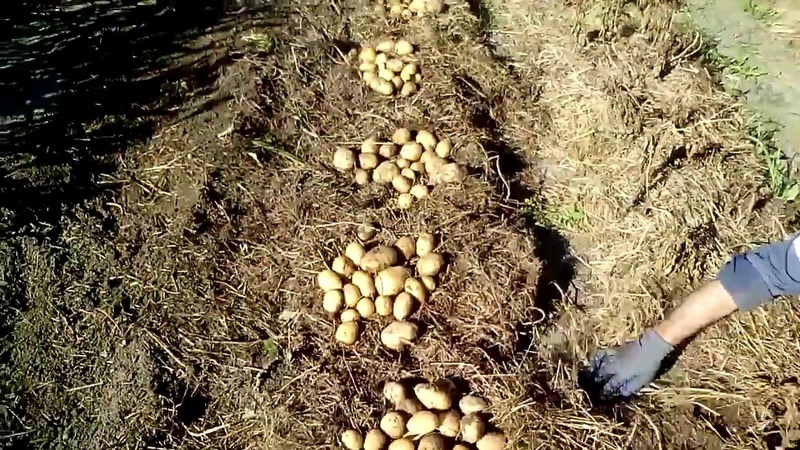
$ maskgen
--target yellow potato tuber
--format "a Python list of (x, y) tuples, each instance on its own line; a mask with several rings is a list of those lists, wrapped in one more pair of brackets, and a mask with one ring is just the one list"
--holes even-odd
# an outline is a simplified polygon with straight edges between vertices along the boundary
[(376, 290), (379, 295), (392, 296), (399, 294), (403, 290), (405, 281), (410, 275), (410, 272), (408, 268), (401, 266), (394, 266), (383, 270), (377, 275), (376, 284)]
[(380, 338), (383, 345), (392, 350), (400, 350), (412, 343), (418, 338), (418, 326), (410, 322), (400, 321), (394, 321), (382, 330)]
[(450, 140), (445, 138), (437, 143), (435, 149), (435, 153), (441, 158), (449, 158), (452, 151), (452, 144)]
[(392, 144), (382, 144), (379, 149), (379, 155), (387, 159), (395, 157), (398, 153), (398, 149), (396, 145)]
[(478, 450), (503, 450), (506, 443), (506, 439), (504, 434), (499, 432), (492, 432), (486, 434), (481, 438), (477, 441), (476, 446)]
[(332, 270), (327, 269), (320, 272), (317, 276), (317, 282), (320, 288), (325, 291), (341, 289), (343, 285), (342, 280), (338, 274)]
[(429, 254), (435, 249), (436, 245), (436, 240), (434, 235), (430, 233), (426, 232), (419, 233), (416, 243), (416, 252), (420, 257), (425, 256)]
[(361, 450), (363, 445), (364, 440), (361, 434), (357, 430), (350, 429), (343, 432), (341, 436), (341, 440), (344, 446), (349, 450)]
[(405, 82), (413, 81), (414, 75), (418, 73), (418, 66), (414, 63), (410, 63), (405, 65), (400, 72), (401, 79)]
[(408, 435), (421, 436), (435, 431), (439, 425), (439, 419), (436, 413), (429, 411), (420, 411), (412, 416), (408, 421), (406, 425)]
[(460, 423), (461, 417), (459, 413), (453, 410), (440, 413), (439, 418), (440, 424), (438, 430), (442, 435), (449, 437), (456, 437), (460, 431)]
[(346, 278), (350, 277), (356, 269), (356, 265), (346, 256), (339, 256), (334, 259), (331, 265), (331, 269), (338, 274)]
[(418, 161), (421, 156), (423, 151), (423, 147), (419, 143), (413, 142), (408, 142), (401, 147), (400, 152), (400, 157), (412, 162)]
[(355, 155), (353, 151), (349, 149), (342, 147), (337, 147), (333, 155), (333, 164), (335, 168), (341, 171), (345, 171), (352, 170), (355, 166)]
[(361, 152), (363, 153), (374, 154), (378, 153), (378, 149), (377, 138), (376, 136), (370, 136), (361, 144)]
[(436, 434), (429, 434), (420, 439), (417, 450), (446, 450), (446, 444), (443, 436)]
[(417, 397), (426, 408), (436, 410), (449, 410), (452, 403), (450, 393), (435, 384), (423, 383), (415, 386), (414, 391)]
[(395, 298), (393, 307), (393, 311), (394, 317), (398, 320), (404, 320), (408, 318), (412, 313), (414, 308), (415, 303), (414, 299), (411, 295), (406, 292), (402, 292)]
[(463, 414), (470, 414), (483, 412), (488, 409), (488, 405), (486, 401), (478, 396), (468, 395), (461, 398), (459, 402), (459, 408)]
[(358, 335), (358, 323), (354, 321), (347, 321), (349, 322), (344, 322), (338, 326), (335, 332), (335, 339), (340, 342), (347, 345), (351, 345), (355, 343), (357, 339)]
[(375, 300), (375, 305), (376, 313), (381, 316), (385, 317), (393, 314), (393, 300), (391, 296), (383, 296), (378, 296)]
[(403, 61), (397, 58), (391, 58), (393, 59), (389, 59), (386, 63), (386, 68), (391, 71), (395, 73), (401, 72), (402, 68), (403, 70), (404, 65)]
[(401, 170), (399, 166), (391, 161), (384, 161), (375, 169), (374, 174), (374, 180), (382, 183), (387, 184), (391, 183), (394, 178), (395, 177), (400, 174)]
[(401, 193), (397, 199), (397, 204), (400, 209), (409, 209), (413, 205), (414, 197), (409, 193)]
[(371, 180), (371, 175), (369, 170), (359, 168), (354, 171), (354, 181), (358, 184), (362, 186), (368, 184)]
[(402, 438), (404, 439), (399, 439), (394, 441), (388, 446), (387, 450), (415, 450), (415, 444), (411, 439), (407, 438)]
[(425, 130), (419, 130), (416, 135), (415, 141), (420, 144), (425, 150), (434, 150), (437, 144), (437, 140), (433, 133), (429, 131)]
[(399, 439), (404, 435), (406, 430), (404, 416), (400, 413), (395, 411), (391, 411), (382, 417), (379, 425), (381, 430), (393, 439)]
[(415, 398), (408, 398), (403, 400), (402, 400), (396, 404), (396, 408), (398, 411), (402, 411), (412, 416), (420, 411), (424, 410), (424, 406)]
[(388, 246), (382, 245), (374, 248), (365, 254), (360, 263), (360, 267), (364, 270), (373, 273), (379, 272), (398, 263), (398, 255), (396, 250)]
[(417, 173), (413, 171), (410, 167), (413, 163), (409, 163), (409, 167), (401, 169), (401, 175), (409, 179), (411, 183), (415, 182), (417, 178)]
[(428, 276), (422, 276), (420, 278), (428, 292), (433, 292), (437, 287), (437, 283), (434, 277)]
[(406, 56), (411, 55), (414, 51), (413, 43), (412, 45), (408, 40), (403, 39), (399, 39), (395, 44), (394, 52), (399, 56)]
[(444, 260), (441, 254), (435, 253), (429, 253), (420, 257), (416, 265), (417, 271), (420, 276), (436, 276), (442, 269), (444, 265)]
[(363, 450), (383, 450), (386, 446), (389, 440), (385, 433), (379, 429), (371, 429), (366, 433), (363, 443)]
[(377, 293), (373, 276), (367, 272), (361, 271), (357, 271), (353, 273), (351, 281), (355, 286), (357, 286), (361, 294), (361, 296), (365, 297), (374, 298)]
[(363, 47), (359, 55), (359, 59), (364, 62), (373, 63), (375, 62), (377, 54), (374, 48), (370, 47)]
[(429, 189), (427, 186), (420, 184), (416, 184), (410, 189), (409, 194), (415, 198), (420, 199), (426, 198), (430, 193)]
[(343, 291), (344, 301), (345, 305), (350, 308), (354, 308), (359, 300), (363, 297), (360, 290), (356, 285), (349, 283), (344, 286), (342, 290)]
[(410, 141), (411, 141), (411, 133), (408, 129), (404, 128), (398, 128), (393, 134), (391, 139), (393, 143), (399, 145), (403, 145)]
[(366, 251), (363, 245), (357, 242), (352, 243), (348, 244), (345, 250), (345, 256), (349, 258), (354, 264), (359, 265), (363, 256), (365, 255)]
[(463, 417), (461, 421), (461, 436), (463, 441), (474, 444), (485, 434), (485, 424), (480, 417), (474, 414), (468, 414)]
[(372, 222), (367, 221), (358, 226), (357, 233), (357, 237), (363, 241), (367, 241), (375, 237), (377, 233), (378, 229), (378, 225)]
[(407, 83), (406, 81), (400, 91), (400, 95), (403, 97), (407, 97), (416, 92), (417, 92), (418, 88), (417, 84), (415, 82), (409, 81)]
[(403, 258), (407, 261), (414, 257), (416, 249), (416, 244), (414, 238), (410, 236), (403, 236), (395, 241), (394, 246), (402, 254)]
[(370, 298), (364, 297), (357, 302), (356, 309), (360, 316), (366, 319), (372, 317), (375, 313), (376, 308), (374, 302)]
[(428, 297), (428, 292), (423, 283), (420, 279), (416, 278), (410, 278), (410, 277), (405, 280), (404, 287), (404, 291), (420, 302), (423, 303), (427, 301)]
[(402, 175), (397, 175), (392, 181), (392, 185), (397, 192), (402, 193), (408, 193), (412, 186), (412, 180)]
[(341, 314), (339, 319), (343, 322), (355, 322), (360, 321), (361, 317), (359, 313), (356, 309), (345, 309)]
[(395, 51), (395, 42), (389, 38), (378, 43), (375, 48), (379, 52), (387, 53), (391, 53)]
[(323, 299), (323, 309), (327, 312), (334, 314), (340, 311), (344, 304), (344, 298), (342, 290), (331, 290), (325, 292)]
[(386, 382), (383, 388), (383, 394), (386, 399), (390, 401), (393, 405), (397, 405), (402, 401), (407, 399), (409, 393), (405, 386), (401, 383), (396, 381), (390, 381)]

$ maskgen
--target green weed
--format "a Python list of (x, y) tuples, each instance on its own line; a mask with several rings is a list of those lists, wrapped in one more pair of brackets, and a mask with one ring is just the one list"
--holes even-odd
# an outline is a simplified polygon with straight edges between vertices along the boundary
[(771, 124), (756, 116), (751, 121), (750, 127), (751, 131), (749, 139), (754, 145), (757, 153), (765, 163), (771, 189), (776, 196), (786, 201), (795, 201), (800, 195), (800, 185), (791, 176), (790, 166), (789, 162), (781, 151), (775, 144), (774, 135), (776, 131), (774, 124)]
[(743, 10), (754, 17), (758, 21), (768, 25), (774, 23), (779, 16), (778, 12), (770, 6), (762, 4), (760, 0), (743, 0)]
[(535, 221), (539, 225), (547, 228), (563, 230), (574, 230), (580, 228), (586, 219), (586, 215), (580, 204), (577, 203), (567, 207), (561, 208), (543, 208), (541, 200), (534, 198), (529, 198), (525, 200), (522, 210), (524, 214)]

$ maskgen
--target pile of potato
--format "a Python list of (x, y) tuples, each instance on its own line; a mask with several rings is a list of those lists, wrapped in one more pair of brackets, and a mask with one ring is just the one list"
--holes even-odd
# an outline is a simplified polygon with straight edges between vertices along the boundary
[(441, 13), (444, 8), (444, 4), (443, 0), (388, 0), (389, 15), (393, 17), (401, 17), (406, 19), (410, 18), (413, 14), (420, 15), (427, 13), (435, 15)]
[(372, 136), (362, 143), (360, 151), (355, 151), (345, 147), (338, 147), (333, 154), (333, 166), (340, 171), (353, 171), (356, 184), (364, 185), (372, 181), (392, 186), (398, 193), (397, 204), (402, 209), (409, 209), (416, 200), (420, 200), (428, 196), (430, 192), (428, 185), (434, 185), (446, 183), (462, 183), (467, 174), (463, 166), (449, 159), (453, 149), (451, 141), (446, 138), (439, 140), (432, 132), (425, 130), (412, 131), (406, 128), (398, 128), (393, 132), (390, 142), (379, 142), (378, 136)]
[[(485, 416), (488, 406), (484, 399), (471, 395), (462, 396), (456, 404), (457, 391), (454, 384), (449, 379), (441, 379), (431, 383), (416, 384), (411, 392), (400, 382), (392, 381), (385, 384), (383, 391), (385, 398), (393, 405), (393, 409), (385, 414), (380, 421), (379, 426), (368, 431), (364, 436), (357, 430), (351, 429), (344, 432), (341, 436), (342, 444), (349, 450), (454, 450), (470, 450), (472, 444), (479, 450), (503, 450), (506, 443), (505, 435), (498, 431), (488, 431)], [(456, 442), (451, 448), (448, 442)]]
[[(393, 316), (395, 320), (383, 329), (380, 336), (382, 344), (391, 350), (400, 350), (417, 339), (419, 331), (417, 325), (407, 320), (437, 287), (436, 277), (445, 267), (444, 257), (434, 251), (437, 243), (433, 234), (421, 232), (416, 240), (408, 235), (396, 240), (392, 246), (376, 245), (368, 251), (361, 242), (353, 242), (347, 245), (344, 254), (335, 258), (328, 269), (321, 271), (317, 276), (317, 283), (324, 292), (322, 305), (324, 310), (332, 315), (337, 315), (341, 321), (335, 332), (335, 340), (347, 345), (355, 344), (359, 336), (359, 322), (377, 315), (383, 317)], [(367, 222), (361, 226), (358, 232), (359, 240), (370, 241), (376, 234), (376, 225)]]
[(407, 97), (416, 92), (419, 84), (422, 79), (417, 61), (413, 56), (414, 52), (414, 46), (408, 40), (402, 39), (396, 41), (388, 39), (378, 43), (375, 47), (363, 46), (359, 54), (359, 70), (364, 81), (372, 90), (386, 96), (397, 94), (403, 97)]

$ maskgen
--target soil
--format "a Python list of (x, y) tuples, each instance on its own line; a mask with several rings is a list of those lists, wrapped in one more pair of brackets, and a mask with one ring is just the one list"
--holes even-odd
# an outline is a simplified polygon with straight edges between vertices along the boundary
[[(672, 23), (679, 10), (669, 2), (608, 3), (604, 9), (590, 2), (451, 2), (441, 15), (392, 20), (372, 1), (348, 0), (333, 3), (297, 2), (287, 9), (255, 9), (226, 18), (224, 30), (203, 27), (205, 35), (193, 38), (192, 64), (210, 68), (211, 84), (180, 85), (182, 106), (169, 105), (174, 115), (153, 117), (153, 133), (105, 156), (92, 178), (108, 185), (88, 197), (49, 208), (47, 227), (33, 220), (37, 209), (12, 209), (38, 225), (22, 227), (17, 213), (0, 247), (2, 424), (2, 443), (11, 448), (177, 448), (252, 449), (339, 448), (338, 435), (348, 426), (367, 431), (387, 408), (380, 389), (387, 379), (449, 377), (490, 401), (494, 426), (506, 433), (511, 448), (777, 448), (796, 440), (800, 328), (791, 320), (796, 308), (789, 301), (724, 322), (698, 337), (654, 390), (627, 404), (593, 405), (577, 385), (577, 373), (591, 351), (636, 336), (714, 271), (731, 252), (781, 236), (790, 223), (782, 203), (771, 196), (766, 176), (747, 136), (746, 112), (705, 67), (692, 38)], [(434, 294), (414, 317), (425, 333), (405, 352), (388, 351), (379, 341), (382, 318), (365, 321), (359, 342), (349, 348), (333, 341), (337, 319), (324, 314), (314, 277), (355, 238), (357, 226), (367, 219), (381, 224), (376, 243), (429, 230), (436, 233), (449, 266)], [(331, 167), (332, 150), (338, 145), (357, 146), (370, 135), (388, 136), (395, 127), (428, 128), (453, 140), (456, 160), (469, 169), (465, 184), (441, 187), (409, 210), (398, 210), (393, 192), (376, 184), (362, 187)], [(414, 41), (424, 75), (419, 93), (408, 98), (386, 99), (368, 90), (359, 79), (351, 49), (390, 35)]]

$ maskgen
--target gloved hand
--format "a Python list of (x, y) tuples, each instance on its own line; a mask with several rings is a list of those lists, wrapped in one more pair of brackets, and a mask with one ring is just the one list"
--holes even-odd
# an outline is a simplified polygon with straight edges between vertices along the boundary
[(584, 388), (591, 394), (599, 395), (601, 399), (609, 399), (613, 397), (629, 397), (636, 393), (656, 378), (663, 361), (673, 350), (673, 346), (667, 342), (654, 330), (648, 329), (639, 339), (611, 349), (598, 351), (592, 356), (589, 369), (582, 376), (585, 384)]

